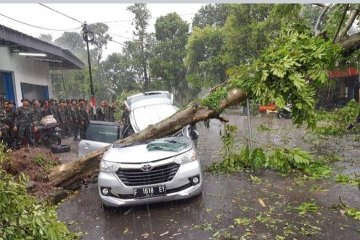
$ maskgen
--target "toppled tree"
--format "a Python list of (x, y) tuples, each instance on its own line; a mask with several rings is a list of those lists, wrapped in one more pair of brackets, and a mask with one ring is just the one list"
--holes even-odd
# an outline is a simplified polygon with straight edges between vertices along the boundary
[[(297, 125), (307, 120), (308, 126), (314, 126), (313, 110), (315, 102), (315, 90), (314, 85), (324, 83), (327, 79), (326, 71), (334, 61), (338, 51), (336, 46), (320, 38), (313, 38), (309, 29), (303, 29), (293, 26), (292, 28), (286, 29), (259, 59), (251, 64), (233, 68), (229, 80), (213, 89), (211, 93), (200, 101), (193, 102), (167, 119), (147, 128), (140, 132), (118, 141), (117, 143), (131, 143), (148, 139), (164, 137), (176, 132), (186, 125), (213, 118), (223, 119), (219, 116), (223, 110), (244, 100), (250, 94), (262, 103), (274, 101), (281, 108), (287, 103), (293, 104), (293, 120)], [(55, 186), (60, 186), (66, 188), (77, 182), (98, 168), (99, 161), (106, 148), (102, 148), (81, 158), (77, 161), (65, 164), (53, 170), (49, 177), (50, 182)]]
[[(149, 139), (164, 137), (176, 132), (186, 125), (213, 118), (224, 120), (220, 115), (223, 110), (235, 104), (242, 102), (249, 96), (264, 104), (275, 102), (280, 108), (288, 104), (292, 104), (292, 117), (295, 124), (307, 123), (309, 127), (315, 127), (314, 109), (316, 92), (314, 87), (327, 83), (327, 70), (332, 68), (334, 64), (340, 57), (342, 52), (348, 55), (350, 51), (355, 51), (360, 45), (360, 40), (357, 36), (345, 38), (346, 33), (340, 37), (336, 36), (334, 42), (323, 37), (324, 33), (317, 36), (307, 27), (299, 24), (294, 24), (284, 28), (268, 48), (255, 60), (251, 63), (228, 69), (229, 79), (225, 82), (213, 88), (209, 95), (201, 100), (192, 102), (185, 108), (155, 125), (150, 126), (138, 133), (116, 142), (119, 143), (131, 143)], [(102, 148), (83, 157), (76, 161), (65, 164), (54, 169), (49, 176), (50, 183), (54, 186), (68, 188), (77, 183), (83, 178), (97, 170), (102, 155), (108, 148)], [(345, 31), (351, 18), (350, 17), (341, 33)], [(350, 47), (348, 41), (353, 42)]]

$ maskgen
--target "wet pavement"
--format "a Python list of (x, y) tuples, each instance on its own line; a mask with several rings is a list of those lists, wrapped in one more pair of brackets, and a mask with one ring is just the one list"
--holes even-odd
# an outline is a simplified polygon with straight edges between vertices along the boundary
[[(105, 210), (101, 207), (96, 184), (89, 184), (64, 202), (58, 209), (59, 218), (69, 224), (71, 230), (85, 232), (83, 239), (91, 240), (100, 239), (237, 239), (316, 239), (356, 240), (360, 239), (360, 222), (344, 215), (338, 207), (341, 201), (352, 207), (360, 208), (360, 190), (355, 186), (339, 184), (335, 183), (335, 172), (330, 179), (322, 180), (313, 180), (306, 178), (299, 173), (288, 176), (282, 176), (272, 171), (262, 170), (255, 173), (241, 172), (228, 175), (212, 174), (205, 171), (204, 178), (205, 182), (202, 196), (191, 199), (150, 205)], [(349, 174), (360, 174), (360, 142), (354, 140), (354, 136), (348, 136), (333, 138), (318, 138), (306, 133), (305, 128), (297, 128), (288, 120), (280, 120), (270, 116), (253, 116), (252, 120), (255, 146), (279, 145), (297, 146), (318, 154), (335, 155), (342, 160), (334, 163), (334, 171)], [(220, 160), (219, 152), (220, 146), (219, 133), (223, 127), (217, 120), (211, 120), (209, 129), (205, 128), (202, 123), (198, 125), (200, 136), (197, 148), (204, 169), (213, 162)], [(240, 136), (247, 136), (247, 124), (246, 117), (238, 114), (225, 114), (232, 124), (237, 124), (241, 144), (246, 143), (247, 139)], [(316, 203), (318, 210), (314, 212), (300, 215), (297, 208), (304, 202)]]

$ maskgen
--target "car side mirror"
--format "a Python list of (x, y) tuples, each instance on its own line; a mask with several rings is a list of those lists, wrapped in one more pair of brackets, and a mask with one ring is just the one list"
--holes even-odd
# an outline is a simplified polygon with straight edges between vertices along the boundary
[(191, 141), (192, 140), (197, 140), (199, 136), (199, 132), (196, 130), (192, 130), (190, 134)]

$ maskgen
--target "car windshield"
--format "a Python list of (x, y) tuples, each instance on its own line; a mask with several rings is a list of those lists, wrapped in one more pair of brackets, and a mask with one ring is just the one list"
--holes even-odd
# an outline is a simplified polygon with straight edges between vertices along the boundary
[(86, 135), (86, 139), (92, 141), (110, 143), (112, 143), (118, 140), (118, 126), (114, 125), (106, 125), (94, 124), (90, 124), (87, 130)]
[(161, 121), (169, 117), (174, 114), (177, 110), (178, 109), (174, 106), (169, 104), (157, 104), (159, 105), (155, 105), (147, 106), (135, 109), (132, 113), (134, 117), (135, 121), (133, 124), (135, 125), (134, 130), (136, 130), (136, 132), (141, 131), (147, 127), (147, 126), (156, 124)]
[(168, 138), (164, 139), (158, 139), (153, 141), (148, 144), (147, 145), (147, 150), (150, 151), (156, 151), (160, 150), (163, 151), (167, 151), (178, 152), (188, 147), (190, 143), (184, 139), (180, 138)]

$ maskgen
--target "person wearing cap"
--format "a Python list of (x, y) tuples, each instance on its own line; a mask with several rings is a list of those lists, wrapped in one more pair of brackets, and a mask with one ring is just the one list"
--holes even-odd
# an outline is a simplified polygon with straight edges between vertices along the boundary
[(52, 98), (50, 99), (50, 103), (48, 111), (48, 115), (54, 115), (52, 116), (56, 119), (57, 123), (59, 123), (58, 110), (57, 106), (56, 105), (56, 100)]
[(66, 123), (65, 128), (65, 135), (66, 137), (70, 137), (72, 134), (72, 126), (71, 121), (72, 123), (72, 118), (70, 110), (71, 106), (71, 101), (70, 99), (66, 99), (65, 104), (65, 116), (67, 125)]
[(17, 128), (15, 124), (15, 113), (14, 109), (16, 105), (14, 100), (9, 100), (5, 106), (4, 104), (5, 109), (5, 113), (7, 120), (9, 124), (8, 141), (8, 145), (12, 147), (14, 147), (15, 142), (17, 137)]
[(0, 112), (0, 139), (5, 145), (10, 146), (11, 146), (10, 138), (11, 134), (10, 129), (11, 124), (12, 124), (7, 117), (5, 109), (8, 108), (8, 102), (10, 101), (4, 100), (2, 103), (1, 109)]
[(16, 109), (15, 116), (15, 124), (17, 129), (18, 135), (17, 142), (17, 146), (20, 146), (24, 144), (24, 139), (29, 144), (34, 145), (33, 130), (34, 124), (33, 126), (34, 118), (34, 112), (33, 108), (31, 108), (29, 99), (25, 98), (21, 100), (22, 104), (22, 106)]
[(96, 118), (97, 116), (96, 120), (100, 121), (104, 121), (105, 115), (105, 101), (102, 100), (100, 103), (99, 107), (97, 109)]
[(115, 122), (115, 118), (116, 106), (116, 101), (112, 101), (114, 102), (110, 103), (109, 108), (109, 121), (111, 122)]
[(79, 123), (80, 137), (81, 139), (85, 139), (86, 137), (86, 130), (89, 124), (89, 115), (87, 110), (87, 106), (85, 105), (85, 101), (82, 97), (80, 100), (79, 98)]
[(58, 112), (58, 116), (60, 127), (62, 130), (62, 137), (65, 137), (65, 128), (67, 124), (66, 114), (66, 110), (65, 101), (64, 99), (60, 99), (57, 114)]
[(110, 121), (110, 117), (109, 106), (108, 101), (104, 101), (105, 103), (105, 108), (104, 121)]
[(40, 122), (43, 117), (43, 112), (41, 106), (41, 105), (38, 99), (34, 99), (33, 101), (34, 117), (34, 125), (36, 126)]
[(79, 127), (79, 112), (78, 108), (77, 101), (76, 99), (72, 99), (70, 108), (69, 112), (69, 116), (71, 128), (73, 132), (73, 139), (74, 141), (78, 141)]

